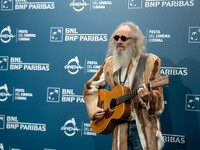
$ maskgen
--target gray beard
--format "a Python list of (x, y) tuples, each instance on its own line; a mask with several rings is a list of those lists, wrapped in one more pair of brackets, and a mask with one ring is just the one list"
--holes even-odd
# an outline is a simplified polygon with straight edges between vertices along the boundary
[(117, 69), (123, 68), (124, 66), (124, 68), (128, 67), (129, 63), (134, 55), (133, 56), (134, 47), (131, 46), (131, 43), (124, 51), (120, 52), (116, 49), (116, 46), (113, 47), (113, 53), (114, 61), (114, 65), (116, 68)]

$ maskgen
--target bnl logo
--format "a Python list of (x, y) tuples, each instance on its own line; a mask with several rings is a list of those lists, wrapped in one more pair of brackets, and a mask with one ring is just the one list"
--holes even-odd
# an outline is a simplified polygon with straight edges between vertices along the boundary
[(128, 0), (128, 9), (141, 9), (142, 7), (142, 0)]
[(60, 88), (52, 87), (48, 87), (47, 92), (47, 102), (60, 102)]
[(1, 10), (4, 11), (12, 11), (13, 9), (13, 0), (1, 0)]
[(196, 95), (188, 94), (186, 96), (186, 110), (191, 111), (200, 111), (200, 95)]
[(200, 43), (200, 27), (189, 27), (189, 33), (188, 42), (191, 43)]
[(4, 129), (5, 121), (5, 115), (0, 115), (0, 129)]
[(8, 70), (8, 56), (0, 56), (0, 71), (3, 70)]
[(63, 42), (63, 27), (51, 27), (50, 32), (50, 42)]

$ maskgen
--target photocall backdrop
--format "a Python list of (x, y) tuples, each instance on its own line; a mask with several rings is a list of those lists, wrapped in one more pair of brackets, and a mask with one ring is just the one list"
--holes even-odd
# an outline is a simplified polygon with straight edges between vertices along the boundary
[(200, 80), (199, 76), (200, 70), (200, 20), (199, 16), (200, 12), (200, 0), (58, 0), (1, 0), (0, 7), (0, 150), (70, 150), (89, 149), (94, 150), (111, 149), (112, 135), (98, 135), (92, 132), (83, 97), (84, 84), (91, 78), (102, 64), (106, 55), (109, 39), (113, 32), (120, 23), (128, 21), (133, 21), (142, 31), (146, 39), (147, 49), (149, 53), (153, 53), (160, 57), (162, 63), (161, 72), (163, 76), (168, 74), (170, 77), (170, 85), (164, 87), (164, 95), (165, 109), (161, 116), (162, 132), (164, 137), (165, 145), (164, 150), (199, 150), (200, 128), (200, 90), (199, 86)]

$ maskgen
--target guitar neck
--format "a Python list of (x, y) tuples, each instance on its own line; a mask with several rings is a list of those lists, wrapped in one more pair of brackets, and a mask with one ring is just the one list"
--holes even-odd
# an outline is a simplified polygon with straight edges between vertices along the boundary
[[(164, 85), (168, 85), (169, 83), (169, 75), (167, 75), (162, 77), (161, 77), (154, 80), (147, 84), (146, 85), (147, 88), (149, 89), (155, 87), (159, 87)], [(116, 105), (118, 105), (122, 103), (127, 101), (127, 100), (131, 99), (138, 94), (137, 92), (139, 88), (134, 90), (133, 90), (130, 92), (116, 99)]]
[[(137, 92), (139, 88), (134, 90), (133, 90), (130, 92), (126, 94), (125, 94), (122, 96), (116, 99), (116, 105), (118, 105), (129, 100), (130, 99), (134, 98), (138, 93)], [(147, 83), (149, 84), (146, 84), (146, 86), (149, 90), (151, 87), (151, 83)]]

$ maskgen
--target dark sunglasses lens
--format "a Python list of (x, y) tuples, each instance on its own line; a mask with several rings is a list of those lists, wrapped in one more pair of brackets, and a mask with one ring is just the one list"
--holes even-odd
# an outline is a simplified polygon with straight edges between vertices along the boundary
[(117, 34), (115, 37), (114, 35), (114, 40), (117, 41), (119, 40), (119, 36)]
[(125, 36), (121, 36), (121, 39), (123, 42), (126, 41), (127, 38)]

